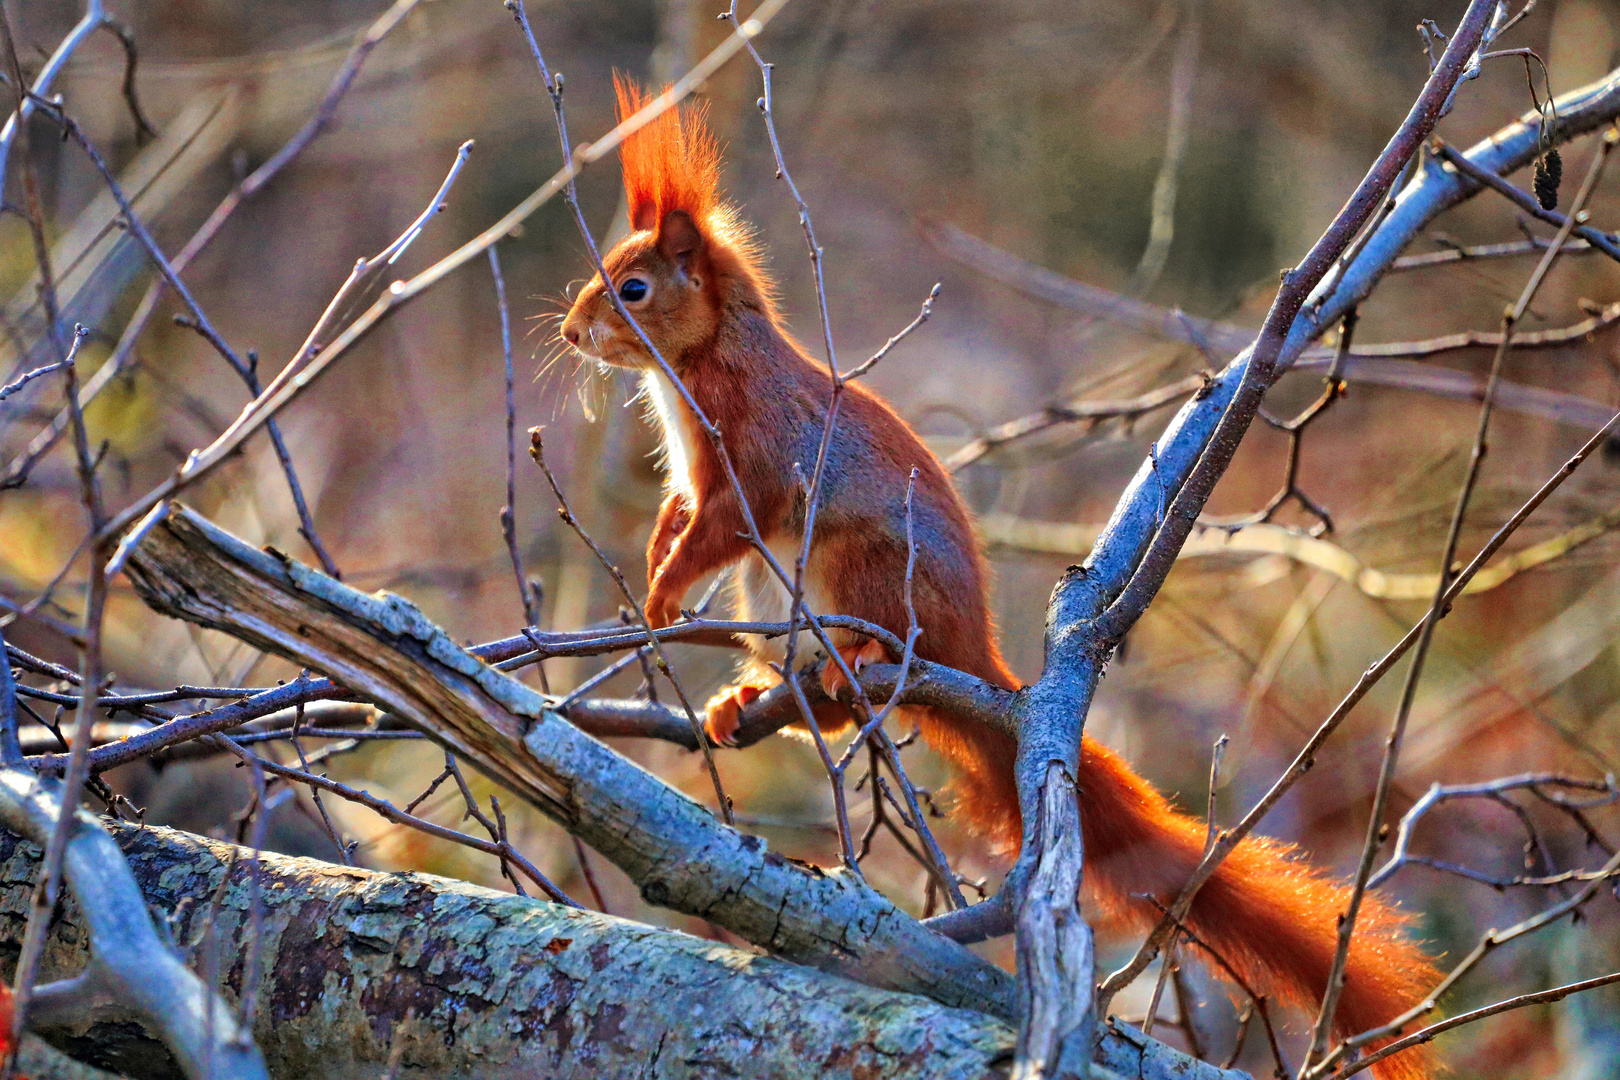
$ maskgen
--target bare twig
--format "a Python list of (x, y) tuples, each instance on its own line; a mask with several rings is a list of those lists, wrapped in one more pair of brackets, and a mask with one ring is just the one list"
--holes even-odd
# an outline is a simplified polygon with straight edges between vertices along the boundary
[(1504, 1012), (1532, 1005), (1556, 1002), (1572, 994), (1620, 982), (1620, 971), (1602, 976), (1565, 985), (1544, 991), (1521, 995), (1462, 1013), (1419, 1030), (1347, 1065), (1343, 1070), (1332, 1074), (1335, 1080), (1353, 1075), (1398, 1052), (1429, 1041), (1446, 1031)]
[(1586, 880), (1589, 876), (1579, 870), (1542, 878), (1523, 877), (1501, 878), (1470, 871), (1466, 868), (1410, 854), (1409, 847), (1416, 824), (1432, 809), (1448, 801), (1467, 798), (1486, 798), (1516, 810), (1518, 805), (1505, 799), (1506, 793), (1523, 789), (1540, 796), (1544, 787), (1563, 787), (1597, 793), (1584, 805), (1608, 805), (1620, 800), (1620, 788), (1611, 776), (1602, 781), (1586, 780), (1555, 774), (1526, 774), (1473, 784), (1445, 785), (1436, 783), (1402, 816), (1390, 858), (1368, 881), (1368, 889), (1377, 888), (1409, 862), (1454, 872), (1499, 889), (1516, 885), (1544, 886), (1567, 881)]
[(36, 368), (25, 372), (10, 382), (0, 387), (0, 402), (22, 389), (29, 383), (36, 379), (63, 369), (68, 366), (68, 362), (64, 360)]
[(504, 361), (506, 424), (506, 502), (500, 513), (500, 522), (512, 565), (526, 626), (539, 627), (539, 612), (527, 582), (516, 537), (515, 522), (515, 493), (516, 455), (514, 371), (510, 319), (504, 282), (496, 246), (488, 248), (488, 257), (496, 291), (500, 321)]
[[(343, 865), (352, 865), (350, 845), (345, 843), (330, 816), (320, 796), (319, 786), (310, 786), (310, 796), (320, 821), (337, 852), (339, 860)], [(296, 708), (292, 727), (289, 738), (301, 765), (306, 773), (310, 770), (310, 762), (298, 737), (303, 717), (303, 705)]]
[[(190, 316), (185, 324), (195, 329), (227, 362), (243, 381), (256, 400), (260, 392), (255, 359), (251, 353), (246, 363), (237, 357), (220, 333), (214, 328), (136, 213), (113, 172), (79, 125), (63, 111), (58, 110), (54, 116), (67, 135), (74, 139), (94, 165), (120, 209), (125, 226), (145, 251), (164, 279), (185, 304)], [(329, 574), (335, 577), (341, 576), (319, 537), (309, 510), (288, 449), (277, 425), (270, 419), (266, 425), (274, 450), (286, 479), (300, 523), (299, 532), (310, 545)], [(98, 540), (107, 540), (97, 527)], [(78, 400), (76, 387), (74, 401)]]
[(586, 847), (577, 836), (571, 836), (579, 869), (589, 889), (598, 910), (605, 914), (611, 914), (589, 859)]
[[(1439, 251), (1403, 256), (1395, 260), (1389, 268), (1390, 274), (1463, 262), (1512, 257), (1539, 252), (1545, 249), (1549, 241), (1532, 238), (1526, 240), (1477, 245), (1462, 246), (1448, 241), (1442, 241), (1447, 245)], [(1573, 240), (1565, 246), (1566, 256), (1595, 251), (1585, 240)]]
[[(262, 391), (258, 392), (232, 424), (208, 447), (191, 453), (176, 474), (114, 517), (102, 530), (107, 537), (119, 534), (153, 508), (211, 472), (231, 456), (248, 436), (270, 423), (276, 413), (305, 387), (322, 366), (312, 359), (308, 341), (290, 363)], [(392, 243), (371, 259), (360, 259), (315, 326), (311, 339), (323, 331), (335, 312), (374, 268), (391, 264), (420, 233), (426, 222), (443, 208), (446, 195), (460, 173), (472, 145), (470, 141), (461, 146), (446, 178), (426, 210)], [(189, 297), (170, 267), (164, 276), (183, 298)], [(147, 248), (162, 269), (166, 266), (154, 243)], [(221, 339), (216, 346), (228, 359), (233, 356)], [(132, 229), (144, 234), (144, 228), (132, 223)], [(198, 319), (198, 327), (207, 325)]]
[[(1461, 961), (1432, 989), (1424, 1000), (1386, 1024), (1343, 1041), (1329, 1053), (1307, 1074), (1310, 1080), (1318, 1080), (1329, 1075), (1339, 1062), (1367, 1045), (1397, 1035), (1409, 1024), (1434, 1010), (1440, 997), (1487, 956), (1503, 945), (1543, 929), (1578, 911), (1596, 895), (1605, 884), (1620, 874), (1620, 854), (1617, 854), (1577, 893), (1507, 929), (1487, 931), (1473, 950)], [(1399, 1040), (1382, 1048), (1391, 1052), (1407, 1040)], [(1357, 1060), (1358, 1066), (1377, 1054)]]
[(241, 758), (276, 776), (302, 783), (314, 791), (323, 791), (363, 806), (389, 821), (495, 856), (504, 865), (508, 863), (518, 868), (555, 901), (573, 907), (579, 906), (557, 887), (503, 838), (487, 841), (434, 823), (400, 810), (387, 801), (319, 774), (289, 767), (243, 751), (237, 751)]
[(20, 65), (15, 62), (15, 48), (8, 21), (4, 27), (5, 49), (11, 56), (9, 75), (17, 103), (0, 130), (0, 191), (4, 190), (10, 150), (14, 142), (21, 141), (25, 158), (27, 153), (26, 124), (38, 100), (48, 95), (51, 85), (72, 56), (96, 30), (107, 22), (102, 0), (88, 0), (85, 14), (60, 43), (30, 85), (23, 81)]
[(135, 126), (135, 140), (138, 147), (155, 137), (157, 132), (144, 113), (140, 105), (136, 84), (136, 75), (139, 62), (139, 51), (132, 32), (126, 27), (110, 19), (104, 19), (100, 28), (112, 34), (119, 42), (125, 54), (125, 62), (121, 90), (132, 121)]
[(1325, 377), (1323, 389), (1319, 396), (1296, 417), (1285, 421), (1274, 418), (1261, 407), (1259, 414), (1270, 426), (1285, 433), (1289, 441), (1282, 486), (1259, 511), (1233, 519), (1202, 519), (1209, 526), (1235, 531), (1250, 525), (1270, 523), (1280, 509), (1292, 500), (1318, 521), (1308, 532), (1313, 538), (1333, 530), (1331, 512), (1310, 497), (1300, 485), (1298, 477), (1304, 437), (1307, 429), (1343, 395), (1345, 388), (1342, 372), (1350, 350), (1358, 315), (1353, 307), (1343, 316), (1333, 366)]
[(943, 461), (948, 471), (958, 471), (1005, 446), (1028, 438), (1057, 426), (1072, 423), (1096, 423), (1111, 419), (1133, 420), (1172, 404), (1180, 399), (1197, 393), (1207, 385), (1209, 379), (1202, 375), (1190, 376), (1130, 399), (1074, 402), (1050, 406), (1038, 413), (999, 425), (961, 448)]
[(1437, 138), (1432, 146), (1436, 155), (1475, 184), (1491, 188), (1515, 203), (1526, 213), (1561, 229), (1565, 229), (1584, 240), (1593, 248), (1620, 262), (1620, 244), (1614, 237), (1575, 221), (1556, 211), (1544, 210), (1532, 195), (1524, 192), (1492, 171), (1482, 168), (1462, 153)]
[[(1269, 1013), (1268, 1000), (1264, 995), (1258, 994), (1222, 954), (1183, 923), (1175, 919), (1177, 933), (1202, 950), (1247, 997), (1250, 1006), (1260, 1018), (1275, 1065), (1274, 1076), (1279, 1080), (1286, 1080), (1289, 1074)], [(1144, 899), (1168, 918), (1167, 909), (1154, 897), (1145, 895)], [(1236, 1050), (1241, 1048), (1242, 1037), (1240, 1033)]]
[(1198, 0), (1186, 0), (1182, 14), (1172, 68), (1170, 107), (1165, 139), (1165, 150), (1152, 192), (1149, 238), (1126, 291), (1136, 296), (1146, 296), (1157, 282), (1165, 267), (1173, 240), (1177, 191), (1182, 163), (1189, 140), (1193, 93), (1197, 71), (1201, 24)]
[[(419, 0), (398, 0), (359, 36), (314, 113), (294, 136), (226, 195), (204, 223), (170, 262), (176, 274), (184, 273), (196, 256), (213, 241), (229, 218), (243, 202), (258, 192), (317, 137), (335, 115), (337, 107), (355, 80), (364, 61), (380, 41), (415, 7)], [(159, 275), (141, 299), (107, 361), (84, 391), (81, 404), (86, 405), (123, 370), (134, 353), (135, 345), (154, 315), (167, 287), (167, 280)], [(33, 461), (47, 451), (67, 428), (67, 416), (64, 410), (12, 468), (4, 483), (26, 474)], [(126, 79), (133, 76), (133, 67), (126, 68)]]
[(867, 373), (879, 362), (899, 343), (916, 330), (931, 317), (933, 304), (942, 290), (942, 283), (936, 283), (925, 299), (917, 317), (890, 338), (869, 358), (840, 376), (843, 382), (855, 380)]
[(1310, 1047), (1301, 1066), (1301, 1077), (1324, 1055), (1344, 981), (1345, 967), (1363, 898), (1384, 833), (1384, 817), (1405, 731), (1427, 655), (1442, 613), (1464, 521), (1486, 452), (1495, 388), (1512, 342), (1512, 332), (1533, 300), (1596, 185), (1612, 149), (1620, 138), (1620, 131), (1610, 129), (1572, 205), (1571, 215), (1539, 262), (1513, 306), (1502, 317), (1502, 340), (1493, 359), (1489, 386), (1479, 416), (1468, 471), (1458, 495), (1443, 553), (1434, 598), (1423, 622), (1385, 749), (1367, 832), (1345, 913), (1339, 921), (1337, 950), (1330, 971)]

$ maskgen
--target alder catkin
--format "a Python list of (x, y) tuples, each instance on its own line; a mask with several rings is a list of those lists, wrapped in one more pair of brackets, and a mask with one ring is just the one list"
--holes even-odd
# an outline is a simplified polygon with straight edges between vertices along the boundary
[(1557, 205), (1559, 188), (1562, 176), (1561, 156), (1555, 147), (1537, 161), (1534, 174), (1534, 190), (1539, 204), (1545, 210), (1552, 211)]

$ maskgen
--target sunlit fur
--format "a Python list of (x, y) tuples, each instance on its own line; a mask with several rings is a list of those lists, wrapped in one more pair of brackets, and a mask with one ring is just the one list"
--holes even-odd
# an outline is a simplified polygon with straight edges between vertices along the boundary
[[(607, 254), (604, 267), (615, 288), (634, 275), (648, 281), (650, 293), (627, 307), (706, 415), (718, 427), (764, 541), (787, 563), (800, 543), (806, 507), (793, 466), (809, 470), (816, 459), (832, 389), (829, 373), (795, 342), (779, 318), (748, 231), (717, 191), (718, 161), (698, 116), (666, 117), (629, 139), (621, 150), (636, 232)], [(1013, 690), (1020, 685), (1001, 657), (989, 608), (987, 567), (967, 510), (938, 460), (893, 409), (858, 383), (843, 398), (820, 500), (805, 596), (815, 611), (854, 615), (902, 635), (908, 624), (905, 594), (907, 474), (918, 468), (911, 523), (918, 546), (914, 583), (919, 655)], [(677, 620), (682, 599), (701, 577), (736, 564), (735, 611), (742, 618), (784, 619), (787, 596), (746, 540), (745, 522), (719, 456), (629, 326), (613, 310), (600, 277), (583, 287), (561, 330), (579, 351), (605, 363), (641, 370), (666, 447), (667, 493), (648, 545), (650, 622), (659, 627)], [(1276, 841), (1252, 839), (1239, 846), (1201, 890), (1187, 923), (1262, 995), (1310, 1008), (1318, 1000), (1329, 970), (1347, 890)], [(1142, 927), (1158, 918), (1145, 893), (1168, 905), (1201, 858), (1206, 826), (1178, 811), (1109, 748), (1086, 738), (1080, 768), (1087, 884), (1107, 920)], [(1409, 919), (1375, 896), (1365, 899), (1335, 1030), (1342, 1036), (1384, 1023), (1417, 1002), (1435, 976), (1429, 959), (1407, 939)], [(940, 710), (913, 707), (906, 712), (957, 772), (956, 812), (1006, 850), (1022, 836), (1010, 738)], [(751, 639), (741, 678), (708, 703), (710, 734), (724, 742), (736, 728), (738, 709), (779, 680), (768, 664), (781, 657), (782, 643)], [(1425, 1050), (1392, 1056), (1373, 1069), (1382, 1080), (1416, 1080), (1430, 1073)], [(850, 660), (896, 660), (878, 645), (834, 632), (834, 641)], [(817, 721), (830, 731), (851, 721), (842, 704), (819, 707)], [(634, 86), (619, 82), (621, 116), (646, 100)]]

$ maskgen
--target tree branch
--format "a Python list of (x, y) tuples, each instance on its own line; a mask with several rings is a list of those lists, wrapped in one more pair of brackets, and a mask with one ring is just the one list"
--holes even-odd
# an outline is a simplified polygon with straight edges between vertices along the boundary
[[(696, 1067), (742, 1076), (912, 1078), (994, 1075), (1013, 1043), (1005, 1022), (910, 996), (894, 994), (681, 934), (420, 873), (384, 874), (264, 853), (260, 873), (269, 904), (263, 920), (259, 1018), (255, 1032), (275, 1074), (329, 1080), (376, 1073), (405, 1038), (404, 1058), (414, 1072), (472, 1080), (533, 1076), (557, 1080), (638, 1074), (654, 1065)], [(107, 829), (132, 868), (147, 904), (177, 913), (176, 936), (191, 938), (205, 915), (184, 901), (224, 890), (215, 926), (228, 952), (241, 952), (249, 929), (250, 887), (244, 850), (174, 830), (111, 823)], [(1102, 1041), (1097, 1075), (1172, 1080), (1247, 1080), (1245, 1075), (1196, 1062), (1122, 1025)], [(154, 1046), (126, 1026), (98, 1025), (81, 1034), (54, 1030), (52, 1039), (78, 1054), (118, 1065), (138, 1079), (153, 1074), (129, 1064)], [(50, 955), (67, 968), (85, 956), (82, 915), (71, 909), (56, 929)], [(0, 874), (15, 881), (37, 870), (38, 851), (0, 833)], [(0, 912), (0, 941), (14, 945), (22, 924), (15, 914)], [(230, 994), (242, 994), (240, 966), (232, 966), (223, 979)]]
[[(64, 1005), (94, 1008), (100, 995), (89, 993), (91, 980), (122, 1006), (158, 1034), (189, 1077), (219, 1080), (266, 1078), (265, 1064), (250, 1037), (238, 1028), (233, 1010), (191, 973), (155, 931), (143, 898), (119, 848), (91, 815), (77, 810), (65, 848), (63, 864), (83, 931), (78, 938), (88, 980), (71, 987), (78, 993), (64, 994), (62, 983), (39, 988), (49, 1016), (78, 1012)], [(39, 875), (42, 861), (40, 848), (56, 828), (61, 806), (60, 784), (9, 768), (0, 772), (0, 823), (34, 842), (27, 847), (12, 840), (14, 858), (20, 852), (27, 866), (8, 875), (5, 881), (27, 881)], [(7, 934), (13, 948), (24, 939), (27, 908), (7, 905)]]
[(279, 554), (256, 550), (180, 506), (133, 551), (127, 571), (139, 594), (156, 610), (215, 628), (319, 671), (405, 719), (531, 803), (625, 871), (650, 903), (701, 916), (787, 958), (868, 982), (1009, 1018), (1014, 1012), (1009, 976), (917, 923), (845, 871), (809, 871), (768, 851), (762, 842), (719, 825), (704, 808), (572, 726), (537, 692), (476, 660), (402, 597), (362, 594)]

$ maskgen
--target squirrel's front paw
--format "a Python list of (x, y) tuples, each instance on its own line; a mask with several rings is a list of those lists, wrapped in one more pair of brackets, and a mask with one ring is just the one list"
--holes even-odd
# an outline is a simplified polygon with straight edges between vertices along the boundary
[(681, 617), (680, 597), (655, 587), (649, 595), (645, 605), (645, 612), (648, 623), (652, 629), (660, 629), (671, 625)]
[(671, 516), (662, 526), (653, 538), (649, 546), (648, 565), (650, 571), (655, 574), (668, 559), (676, 542), (686, 530), (690, 520), (689, 515), (683, 510)]
[(733, 685), (722, 689), (711, 698), (706, 707), (705, 729), (710, 740), (717, 745), (736, 746), (736, 734), (740, 724), (740, 710), (759, 697), (762, 692), (760, 688), (748, 685)]

